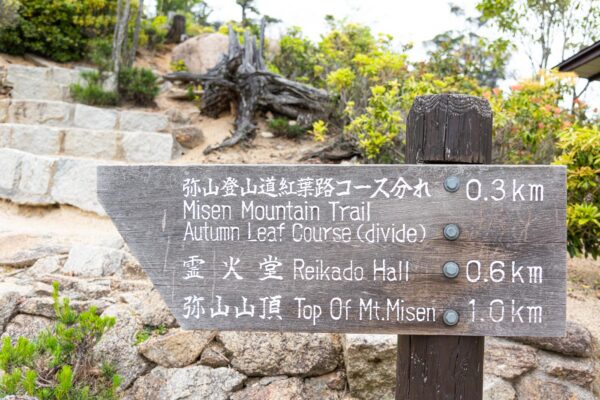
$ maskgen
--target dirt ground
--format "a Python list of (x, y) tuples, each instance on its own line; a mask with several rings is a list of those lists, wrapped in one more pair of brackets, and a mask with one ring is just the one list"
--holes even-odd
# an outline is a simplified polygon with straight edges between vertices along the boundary
[(600, 338), (600, 259), (594, 260), (590, 258), (586, 259), (580, 258), (574, 258), (569, 260), (568, 265), (567, 302), (567, 318), (573, 320), (582, 324), (590, 329), (596, 338)]

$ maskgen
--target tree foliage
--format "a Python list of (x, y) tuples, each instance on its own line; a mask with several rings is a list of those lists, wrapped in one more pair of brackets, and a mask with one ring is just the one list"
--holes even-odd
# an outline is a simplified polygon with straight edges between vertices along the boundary
[(3, 0), (0, 4), (0, 28), (8, 28), (13, 26), (17, 23), (19, 14), (18, 12), (20, 5), (19, 1), (15, 0)]
[(10, 26), (0, 26), (0, 51), (12, 54), (22, 54), (30, 52), (45, 56), (60, 62), (79, 60), (83, 57), (89, 39), (97, 37), (104, 37), (110, 34), (114, 23), (115, 0), (20, 0), (17, 21)]
[[(550, 62), (558, 62), (573, 52), (600, 39), (600, 3), (596, 0), (481, 0), (477, 5), (482, 21), (490, 21), (511, 38), (516, 37), (527, 52), (534, 69), (547, 69), (552, 66)], [(550, 58), (554, 52), (557, 57)]]
[(555, 144), (559, 133), (567, 129), (575, 122), (575, 118), (570, 111), (561, 106), (575, 82), (572, 75), (544, 72), (531, 79), (524, 80), (512, 86), (510, 91), (504, 93), (498, 89), (487, 90), (485, 94), (490, 101), (494, 114), (494, 160), (498, 163), (521, 164), (547, 164), (551, 162), (557, 150)]
[(559, 136), (558, 144), (561, 154), (555, 159), (555, 164), (567, 166), (567, 181), (568, 197), (567, 214), (568, 236), (568, 252), (573, 256), (582, 254), (586, 256), (590, 255), (596, 259), (600, 253), (600, 126), (596, 124), (588, 127), (575, 126), (562, 132)]
[(481, 86), (495, 87), (499, 80), (506, 78), (506, 68), (510, 58), (509, 54), (512, 49), (510, 41), (503, 39), (490, 40), (473, 32), (460, 32), (448, 31), (435, 36), (429, 43), (431, 48), (428, 52), (428, 59), (423, 68), (437, 76), (464, 76), (476, 79)]

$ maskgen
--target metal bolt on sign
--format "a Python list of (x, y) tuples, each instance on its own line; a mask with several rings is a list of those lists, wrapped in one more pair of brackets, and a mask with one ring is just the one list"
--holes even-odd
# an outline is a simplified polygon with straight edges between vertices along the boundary
[(458, 191), (458, 190), (460, 186), (460, 180), (458, 177), (454, 176), (450, 176), (445, 179), (444, 183), (444, 187), (447, 192), (451, 192), (452, 193)]
[(444, 227), (443, 232), (444, 237), (448, 240), (453, 241), (459, 238), (460, 234), (460, 230), (458, 225), (453, 223), (449, 224), (448, 224)]
[(453, 261), (447, 261), (443, 266), (442, 270), (445, 277), (451, 279), (456, 278), (459, 274), (460, 269), (457, 263)]
[(450, 326), (454, 326), (458, 324), (460, 317), (457, 311), (456, 311), (452, 309), (447, 309), (449, 310), (444, 311), (443, 317), (443, 321), (445, 325)]

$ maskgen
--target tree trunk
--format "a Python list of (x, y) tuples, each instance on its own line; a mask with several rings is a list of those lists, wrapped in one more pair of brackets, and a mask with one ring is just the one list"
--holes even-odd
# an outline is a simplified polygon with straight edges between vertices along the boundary
[(114, 71), (114, 68), (117, 63), (117, 57), (118, 53), (116, 52), (117, 46), (117, 40), (119, 36), (119, 29), (120, 25), (119, 23), (122, 17), (122, 0), (117, 0), (117, 7), (116, 12), (117, 10), (116, 20), (113, 34), (112, 49), (111, 62), (111, 66)]
[(204, 91), (201, 112), (216, 119), (221, 113), (228, 112), (232, 101), (237, 105), (235, 129), (231, 136), (218, 145), (205, 149), (205, 154), (224, 147), (232, 146), (243, 140), (252, 139), (257, 127), (254, 118), (257, 113), (270, 111), (276, 114), (297, 120), (299, 124), (306, 126), (319, 119), (327, 119), (332, 111), (331, 97), (326, 91), (292, 81), (266, 70), (261, 49), (256, 47), (256, 38), (246, 31), (243, 48), (241, 47), (236, 34), (230, 26), (229, 31), (229, 47), (228, 52), (217, 65), (204, 74), (196, 74), (181, 72), (169, 74), (163, 78), (168, 81), (193, 82), (202, 84)]
[(173, 17), (172, 23), (167, 35), (166, 43), (181, 43), (183, 37), (186, 33), (186, 19), (184, 15), (180, 15), (178, 14)]
[(135, 24), (133, 40), (127, 63), (127, 67), (132, 67), (135, 61), (138, 47), (139, 43), (139, 38), (141, 29), (141, 25), (143, 13), (144, 0), (139, 0), (138, 11)]
[[(131, 0), (125, 0), (125, 5), (123, 11), (121, 15), (121, 9), (118, 10), (117, 15), (121, 17), (117, 21), (116, 31), (113, 43), (113, 69), (114, 73), (118, 76), (121, 67), (121, 63), (123, 58), (123, 49), (126, 44), (127, 36), (127, 32), (130, 10)], [(119, 0), (120, 4), (121, 0)]]

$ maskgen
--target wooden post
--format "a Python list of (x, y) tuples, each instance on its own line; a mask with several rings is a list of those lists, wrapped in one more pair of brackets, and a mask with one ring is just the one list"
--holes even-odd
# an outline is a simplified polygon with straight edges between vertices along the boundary
[[(406, 163), (444, 163), (487, 164), (491, 163), (492, 138), (492, 113), (488, 101), (482, 98), (455, 94), (417, 96), (407, 118), (406, 153)], [(396, 400), (423, 400), (444, 399), (481, 400), (483, 392), (483, 371), (484, 337), (450, 336), (434, 336), (398, 335)]]

